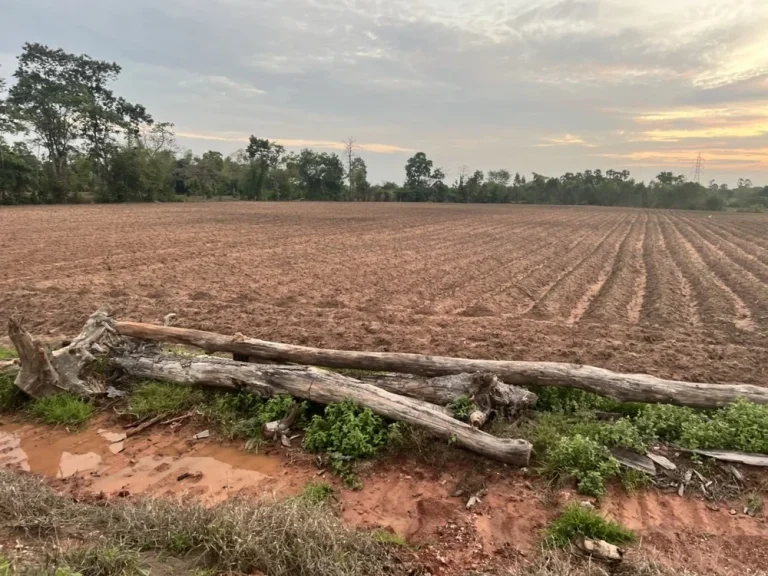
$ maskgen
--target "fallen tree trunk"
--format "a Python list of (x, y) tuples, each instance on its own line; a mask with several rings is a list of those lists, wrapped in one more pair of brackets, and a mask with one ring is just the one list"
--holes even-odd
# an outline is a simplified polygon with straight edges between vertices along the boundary
[(213, 386), (230, 389), (246, 389), (263, 397), (286, 394), (324, 404), (343, 401), (349, 399), (381, 416), (426, 428), (442, 437), (454, 439), (458, 445), (489, 458), (515, 465), (527, 466), (532, 446), (526, 440), (497, 438), (450, 417), (439, 406), (393, 394), (377, 387), (337, 373), (305, 366), (260, 365), (207, 356), (195, 357), (178, 357), (156, 354), (130, 353), (124, 356), (111, 358), (110, 362), (133, 377), (162, 380), (181, 384)]
[(117, 322), (114, 329), (122, 335), (136, 338), (196, 346), (210, 352), (216, 351), (242, 354), (257, 359), (330, 367), (406, 373), (428, 376), (442, 376), (452, 374), (480, 372), (492, 373), (508, 384), (573, 387), (624, 402), (665, 403), (700, 408), (715, 408), (724, 406), (741, 397), (758, 404), (768, 404), (768, 388), (743, 384), (724, 384), (694, 383), (663, 379), (643, 374), (623, 374), (596, 367), (567, 363), (481, 360), (398, 353), (358, 352), (314, 348), (277, 343), (249, 338), (239, 335), (229, 336), (203, 331), (131, 322)]
[(111, 323), (113, 322), (108, 307), (104, 306), (90, 316), (80, 334), (67, 345), (53, 352), (41, 342), (34, 339), (17, 318), (10, 318), (8, 326), (8, 334), (19, 355), (20, 366), (15, 382), (16, 386), (32, 397), (37, 398), (65, 392), (83, 396), (102, 394), (106, 391), (100, 379), (90, 377), (83, 372), (95, 359), (92, 352), (105, 352), (99, 343), (108, 335), (112, 333)]
[(369, 383), (393, 393), (423, 400), (432, 404), (446, 406), (462, 396), (473, 399), (475, 403), (486, 411), (496, 410), (507, 416), (513, 416), (523, 409), (535, 407), (537, 399), (535, 394), (523, 388), (502, 383), (494, 374), (482, 373), (469, 374), (465, 373), (428, 378), (405, 374), (395, 374), (359, 375), (359, 380)]

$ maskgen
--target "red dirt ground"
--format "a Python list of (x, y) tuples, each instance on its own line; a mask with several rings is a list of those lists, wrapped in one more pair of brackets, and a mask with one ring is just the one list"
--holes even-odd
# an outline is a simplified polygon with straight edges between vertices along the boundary
[(0, 210), (0, 325), (13, 313), (22, 313), (33, 332), (60, 338), (78, 331), (86, 317), (101, 304), (110, 302), (119, 318), (154, 322), (175, 311), (181, 325), (314, 346), (506, 359), (572, 361), (614, 369), (691, 380), (764, 384), (768, 359), (768, 217), (748, 214), (704, 214), (603, 208), (386, 204), (207, 203), (158, 205), (23, 207)]
[[(298, 495), (307, 482), (327, 481), (335, 485), (336, 504), (344, 520), (353, 526), (391, 530), (419, 547), (418, 561), (427, 564), (435, 576), (451, 576), (534, 561), (541, 548), (544, 528), (557, 515), (558, 507), (548, 503), (541, 480), (530, 474), (478, 459), (455, 457), (439, 468), (408, 457), (378, 461), (362, 472), (363, 490), (348, 491), (330, 473), (319, 476), (313, 457), (295, 448), (267, 447), (265, 453), (256, 454), (218, 443), (214, 437), (199, 442), (191, 438), (201, 425), (168, 426), (113, 444), (124, 432), (116, 419), (102, 414), (84, 430), (69, 435), (58, 429), (6, 418), (0, 426), (0, 466), (16, 467), (46, 476), (60, 492), (75, 494), (102, 494), (106, 499), (146, 494), (184, 499), (192, 495), (211, 503), (239, 493), (259, 497), (282, 497)], [(630, 496), (619, 487), (612, 488), (599, 510), (639, 533), (641, 549), (632, 551), (683, 571), (687, 569), (700, 574), (740, 575), (768, 567), (768, 529), (765, 514), (752, 517), (739, 513), (731, 516), (727, 504), (713, 511), (700, 496), (684, 497), (649, 489)], [(465, 508), (466, 497), (482, 487), (489, 491), (472, 511)], [(567, 489), (556, 493), (559, 503), (582, 498)], [(183, 472), (202, 472), (202, 477), (176, 480)], [(458, 487), (465, 491), (459, 498), (454, 496)], [(743, 503), (732, 503), (739, 510)]]

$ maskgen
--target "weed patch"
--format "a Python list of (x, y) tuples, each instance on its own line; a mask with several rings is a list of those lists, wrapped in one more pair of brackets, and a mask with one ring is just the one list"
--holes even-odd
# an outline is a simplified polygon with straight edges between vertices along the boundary
[[(209, 395), (201, 409), (208, 419), (219, 429), (223, 436), (229, 439), (239, 438), (260, 439), (262, 435), (262, 426), (268, 422), (280, 420), (286, 416), (296, 402), (291, 396), (281, 395), (265, 400), (253, 394), (246, 392), (217, 392)], [(294, 426), (301, 429), (306, 423), (306, 416), (309, 406), (307, 402), (299, 402), (298, 407), (298, 414)]]
[(454, 418), (467, 423), (471, 414), (478, 409), (475, 403), (466, 395), (461, 395), (452, 401), (448, 407), (452, 410)]
[(304, 446), (310, 451), (327, 453), (331, 460), (333, 471), (354, 486), (357, 482), (351, 470), (351, 464), (356, 460), (373, 456), (390, 441), (390, 431), (395, 437), (400, 429), (394, 424), (389, 426), (369, 409), (360, 407), (350, 400), (341, 403), (331, 404), (326, 407), (323, 416), (317, 415), (313, 417), (306, 431)]
[(93, 405), (75, 396), (68, 394), (58, 394), (34, 400), (30, 406), (30, 413), (48, 424), (55, 425), (64, 425), (75, 426), (84, 423), (93, 413), (94, 409)]
[(579, 491), (590, 496), (600, 497), (605, 493), (605, 478), (619, 475), (620, 469), (619, 464), (606, 447), (592, 439), (577, 434), (571, 437), (567, 436), (561, 437), (550, 451), (543, 469), (544, 474), (553, 478), (559, 478), (571, 476), (577, 480)]
[(633, 542), (636, 538), (634, 532), (615, 522), (606, 520), (595, 511), (576, 503), (572, 503), (566, 507), (560, 515), (552, 523), (546, 532), (547, 542), (551, 547), (563, 547), (569, 544), (575, 536), (579, 534), (591, 539), (599, 539), (614, 544), (623, 544)]
[(205, 395), (202, 390), (188, 386), (169, 384), (151, 381), (138, 383), (131, 393), (128, 405), (128, 410), (139, 418), (150, 417), (165, 414), (171, 414), (190, 409), (204, 400)]

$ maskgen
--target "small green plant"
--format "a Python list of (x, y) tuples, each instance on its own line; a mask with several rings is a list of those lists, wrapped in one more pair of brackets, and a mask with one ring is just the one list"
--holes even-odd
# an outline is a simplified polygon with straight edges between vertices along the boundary
[(302, 492), (301, 497), (304, 500), (312, 504), (325, 504), (333, 495), (333, 488), (328, 484), (324, 482), (311, 482), (306, 484)]
[(175, 413), (187, 410), (202, 402), (204, 398), (204, 394), (201, 390), (188, 386), (169, 384), (151, 381), (147, 381), (138, 384), (131, 393), (128, 404), (128, 410), (139, 418)]
[(354, 488), (360, 483), (352, 472), (352, 464), (359, 459), (371, 457), (390, 441), (390, 427), (378, 416), (374, 415), (370, 409), (360, 407), (349, 399), (341, 403), (329, 404), (325, 409), (323, 416), (317, 415), (313, 417), (306, 431), (303, 447), (314, 452), (326, 452), (330, 458), (333, 471)]
[(603, 540), (613, 544), (621, 544), (633, 542), (636, 537), (634, 532), (615, 522), (606, 520), (595, 511), (577, 503), (572, 503), (565, 508), (549, 527), (546, 533), (547, 544), (552, 547), (563, 547), (568, 545), (576, 535), (582, 535), (587, 538)]
[(195, 548), (196, 544), (194, 535), (187, 532), (182, 531), (180, 532), (175, 532), (168, 535), (167, 548), (169, 552), (176, 554), (183, 554)]
[(448, 407), (452, 410), (454, 418), (467, 423), (471, 414), (478, 409), (477, 406), (469, 396), (465, 395), (461, 395), (451, 402)]
[(0, 360), (9, 360), (14, 359), (18, 357), (16, 350), (12, 348), (7, 348), (0, 346)]
[(0, 376), (0, 413), (6, 413), (18, 411), (26, 405), (29, 400), (26, 394), (19, 389), (14, 383), (15, 377), (10, 375)]
[(603, 496), (605, 489), (605, 479), (612, 476), (617, 476), (620, 471), (619, 463), (611, 455), (606, 447), (589, 438), (577, 434), (571, 437), (561, 437), (548, 454), (543, 470), (544, 474), (554, 478), (572, 476), (577, 480), (579, 491), (584, 494), (597, 497)]
[(763, 512), (764, 506), (764, 501), (761, 495), (755, 492), (752, 492), (747, 495), (746, 502), (746, 509), (748, 514), (752, 516), (758, 515)]
[(73, 426), (82, 424), (92, 415), (94, 410), (93, 405), (75, 396), (68, 394), (57, 394), (59, 395), (49, 396), (33, 401), (30, 407), (31, 414), (48, 424), (57, 425), (66, 425)]
[(0, 554), (0, 576), (10, 576), (13, 572), (13, 567), (11, 561), (4, 556)]

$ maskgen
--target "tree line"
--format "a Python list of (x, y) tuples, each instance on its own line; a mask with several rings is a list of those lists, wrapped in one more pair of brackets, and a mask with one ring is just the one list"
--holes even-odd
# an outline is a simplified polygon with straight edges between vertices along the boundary
[(443, 171), (421, 151), (406, 161), (404, 182), (369, 183), (365, 160), (356, 154), (354, 139), (346, 141), (344, 156), (308, 149), (289, 153), (278, 143), (251, 135), (246, 147), (228, 156), (212, 149), (199, 156), (177, 148), (172, 123), (155, 121), (143, 105), (127, 102), (110, 88), (121, 72), (120, 65), (34, 43), (24, 44), (11, 85), (0, 77), (0, 204), (42, 204), (51, 203), (172, 201), (192, 197), (282, 201), (294, 200), (573, 204), (719, 210), (727, 206), (768, 207), (768, 187), (755, 187), (747, 180), (740, 180), (737, 190), (712, 182), (706, 187), (669, 172), (662, 172), (648, 184), (633, 179), (627, 170), (589, 170), (552, 177), (534, 173), (530, 178), (502, 169), (485, 172), (462, 167), (451, 184)]

